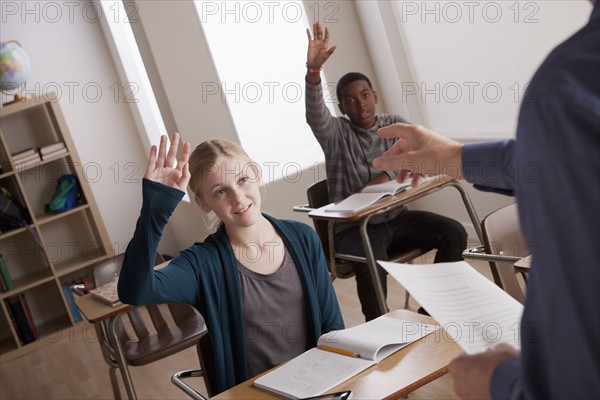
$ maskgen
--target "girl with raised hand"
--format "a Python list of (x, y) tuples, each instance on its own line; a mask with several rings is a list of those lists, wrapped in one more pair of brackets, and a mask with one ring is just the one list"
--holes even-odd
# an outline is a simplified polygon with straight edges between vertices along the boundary
[[(184, 143), (178, 160), (177, 152), (180, 136), (175, 132), (167, 152), (167, 136), (162, 137), (158, 148), (152, 146), (143, 184), (143, 204), (133, 237), (127, 248), (118, 284), (119, 297), (125, 303), (137, 305), (160, 303), (190, 303), (204, 316), (214, 349), (218, 393), (298, 355), (314, 346), (322, 333), (344, 328), (343, 322), (318, 237), (310, 227), (297, 221), (281, 220), (261, 212), (260, 170), (239, 145), (222, 139), (213, 139), (202, 143), (190, 154), (190, 143)], [(188, 184), (200, 208), (207, 213), (213, 211), (222, 222), (216, 232), (179, 253), (166, 267), (154, 271), (153, 262), (164, 227), (172, 213), (183, 197)]]

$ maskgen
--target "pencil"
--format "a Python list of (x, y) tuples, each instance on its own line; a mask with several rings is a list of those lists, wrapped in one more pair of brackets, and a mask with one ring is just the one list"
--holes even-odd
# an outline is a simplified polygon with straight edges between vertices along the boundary
[(332, 352), (352, 357), (359, 358), (360, 358), (360, 354), (346, 350), (328, 346), (324, 346), (322, 345), (317, 347), (323, 350)]

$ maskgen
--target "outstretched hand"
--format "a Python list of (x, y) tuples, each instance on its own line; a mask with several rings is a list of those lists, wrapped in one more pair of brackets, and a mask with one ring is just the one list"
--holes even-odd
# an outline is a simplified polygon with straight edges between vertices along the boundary
[(491, 399), (490, 384), (492, 375), (496, 367), (503, 361), (509, 358), (519, 357), (519, 352), (514, 348), (506, 343), (502, 343), (497, 346), (482, 353), (471, 355), (462, 354), (451, 361), (448, 367), (450, 373), (454, 380), (454, 390), (457, 395), (464, 399)]
[(320, 69), (330, 56), (332, 55), (336, 48), (336, 46), (329, 47), (329, 31), (327, 27), (323, 32), (320, 22), (313, 23), (313, 35), (311, 35), (310, 29), (307, 29), (307, 34), (309, 42), (307, 57), (307, 66), (313, 69)]
[(157, 154), (157, 149), (156, 145), (152, 145), (150, 152), (148, 163), (144, 178), (154, 181), (185, 192), (190, 179), (190, 175), (188, 161), (190, 153), (190, 144), (186, 142), (183, 146), (179, 160), (177, 160), (177, 150), (180, 138), (180, 134), (176, 132), (172, 135), (171, 143), (168, 152), (166, 151), (167, 136), (162, 134)]
[(378, 130), (378, 135), (383, 138), (398, 138), (395, 144), (382, 155), (373, 161), (373, 167), (382, 170), (400, 170), (397, 180), (401, 182), (411, 177), (413, 186), (417, 186), (423, 176), (445, 174), (455, 179), (462, 179), (462, 165), (461, 160), (462, 144), (458, 143), (422, 126), (401, 123), (397, 123)]

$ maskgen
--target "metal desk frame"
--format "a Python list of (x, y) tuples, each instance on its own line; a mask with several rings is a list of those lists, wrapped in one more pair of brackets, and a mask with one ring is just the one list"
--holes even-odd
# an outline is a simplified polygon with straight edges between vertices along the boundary
[[(329, 212), (323, 211), (327, 206), (315, 210), (304, 206), (293, 207), (295, 211), (308, 212), (310, 218), (329, 221), (328, 228), (330, 247), (330, 258), (333, 262), (334, 258), (366, 263), (370, 271), (380, 309), (381, 316), (389, 311), (386, 302), (377, 267), (377, 261), (374, 256), (367, 229), (370, 220), (374, 217), (418, 199), (436, 192), (446, 187), (453, 187), (460, 193), (463, 203), (472, 222), (477, 235), (482, 244), (483, 238), (479, 219), (469, 196), (464, 187), (458, 182), (446, 176), (439, 176), (424, 183), (416, 188), (411, 188), (394, 196), (383, 199), (371, 206), (357, 212), (347, 213)], [(334, 247), (334, 227), (336, 222), (355, 222), (360, 220), (360, 232), (362, 244), (365, 251), (365, 257), (360, 257), (336, 253)]]

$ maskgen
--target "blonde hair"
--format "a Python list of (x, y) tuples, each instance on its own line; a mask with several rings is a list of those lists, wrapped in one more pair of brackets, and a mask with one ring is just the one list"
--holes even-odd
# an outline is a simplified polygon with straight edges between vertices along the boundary
[(203, 195), (202, 188), (207, 179), (208, 175), (215, 173), (215, 168), (217, 168), (217, 161), (222, 157), (228, 157), (237, 159), (239, 161), (243, 161), (245, 165), (251, 165), (256, 168), (255, 164), (250, 158), (243, 148), (239, 144), (225, 139), (215, 138), (206, 141), (197, 146), (192, 153), (189, 159), (189, 168), (191, 176), (189, 186), (193, 193), (201, 199), (203, 199)]

